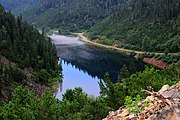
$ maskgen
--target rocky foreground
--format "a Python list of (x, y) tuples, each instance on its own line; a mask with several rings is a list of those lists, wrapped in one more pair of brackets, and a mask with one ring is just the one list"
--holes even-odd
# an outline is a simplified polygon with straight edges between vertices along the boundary
[(157, 92), (151, 92), (144, 90), (144, 92), (146, 92), (151, 95), (149, 96), (144, 100), (138, 103), (139, 108), (142, 104), (146, 103), (147, 105), (148, 103), (148, 107), (145, 107), (145, 109), (137, 114), (134, 114), (130, 112), (129, 108), (125, 107), (122, 107), (120, 108), (116, 111), (109, 112), (109, 115), (105, 118), (102, 120), (180, 120), (180, 81), (179, 83), (173, 86), (165, 85), (162, 88), (162, 89)]

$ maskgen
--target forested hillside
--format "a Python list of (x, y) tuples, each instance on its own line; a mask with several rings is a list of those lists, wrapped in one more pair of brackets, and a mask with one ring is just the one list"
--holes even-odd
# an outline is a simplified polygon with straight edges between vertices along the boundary
[(19, 15), (20, 13), (30, 7), (31, 7), (36, 4), (40, 2), (42, 0), (0, 0), (0, 3), (6, 8), (4, 9), (10, 10), (15, 14)]
[[(5, 12), (5, 10), (0, 4), (0, 120), (88, 120), (99, 120), (105, 117), (109, 111), (116, 110), (121, 106), (132, 107), (131, 112), (140, 113), (137, 103), (148, 96), (141, 90), (158, 91), (164, 84), (173, 85), (179, 82), (180, 78), (180, 63), (179, 58), (175, 61), (171, 61), (172, 65), (168, 68), (161, 70), (151, 67), (146, 66), (144, 71), (134, 73), (135, 67), (133, 62), (129, 63), (129, 68), (125, 65), (120, 69), (120, 73), (118, 77), (117, 83), (113, 83), (108, 73), (104, 74), (104, 79), (99, 80), (100, 94), (98, 97), (88, 96), (80, 87), (66, 90), (66, 93), (62, 95), (62, 100), (58, 100), (55, 96), (55, 92), (47, 87), (53, 88), (54, 83), (62, 79), (61, 67), (57, 65), (57, 58), (55, 46), (42, 29), (42, 34), (32, 25), (23, 20), (22, 16), (14, 17), (11, 12)], [(19, 7), (24, 11), (22, 15), (31, 22), (41, 27), (58, 28), (60, 32), (69, 32), (85, 31), (86, 35), (93, 40), (101, 43), (136, 50), (166, 52), (165, 56), (170, 52), (180, 52), (180, 0), (42, 0), (41, 3), (35, 5), (34, 0), (26, 3), (36, 6), (26, 9)], [(158, 55), (148, 54), (154, 58), (167, 58)], [(148, 105), (141, 104), (143, 110)], [(91, 68), (96, 69), (95, 65), (91, 64)], [(13, 4), (20, 5), (16, 0)], [(169, 101), (164, 104), (171, 105)], [(161, 103), (165, 101), (157, 101)], [(179, 101), (179, 95), (177, 100)], [(150, 102), (155, 102), (147, 100)]]
[(126, 3), (124, 2), (128, 0), (52, 0), (45, 0), (35, 6), (23, 12), (23, 14), (24, 18), (34, 23), (39, 26), (44, 26), (54, 28), (61, 28), (63, 32), (64, 31), (68, 30), (69, 31), (75, 31), (84, 29), (88, 29), (90, 26), (94, 25), (97, 21), (101, 20), (117, 9), (120, 5)]
[(179, 41), (180, 37), (180, 16), (180, 2), (177, 0), (167, 0), (163, 1), (147, 0), (149, 1), (141, 0), (85, 0), (87, 1), (73, 0), (69, 1), (69, 0), (47, 0), (39, 3), (22, 12), (23, 17), (32, 23), (41, 27), (58, 28), (60, 33), (65, 33), (70, 31), (75, 32), (85, 30), (89, 31), (86, 35), (93, 40), (104, 44), (113, 45), (130, 49), (136, 50), (149, 51), (172, 52), (176, 52), (180, 51), (180, 45)]
[(4, 90), (3, 88), (8, 89), (14, 88), (10, 85), (18, 84), (20, 84), (19, 85), (23, 83), (23, 81), (27, 82), (28, 74), (31, 73), (32, 78), (30, 78), (30, 80), (41, 84), (49, 85), (49, 82), (53, 81), (51, 79), (57, 76), (60, 80), (58, 70), (59, 69), (57, 65), (56, 50), (55, 45), (53, 45), (50, 39), (39, 33), (39, 31), (33, 26), (22, 20), (21, 16), (16, 18), (9, 12), (5, 12), (3, 7), (0, 4), (0, 60), (0, 88), (1, 92), (0, 93), (3, 94)]
[[(91, 120), (99, 120), (105, 117), (108, 113), (108, 111), (117, 109), (125, 103), (126, 107), (132, 106), (131, 112), (139, 113), (139, 109), (136, 103), (138, 101), (132, 102), (135, 100), (129, 99), (125, 96), (130, 96), (134, 98), (139, 101), (147, 96), (144, 92), (141, 91), (142, 89), (153, 90), (157, 91), (165, 84), (173, 85), (179, 81), (179, 77), (180, 63), (177, 64), (168, 69), (162, 71), (147, 67), (145, 71), (134, 74), (130, 76), (126, 76), (120, 83), (113, 84), (109, 78), (109, 74), (107, 72), (104, 78), (104, 81), (99, 83), (101, 90), (101, 96), (95, 98), (84, 93), (81, 88), (76, 88), (73, 90), (70, 89), (66, 91), (61, 101), (58, 100), (49, 93), (45, 93), (38, 97), (32, 89), (31, 91), (26, 88), (22, 87), (17, 87), (13, 93), (11, 101), (2, 105), (0, 103), (0, 119), (5, 120), (19, 119), (26, 120), (37, 120), (41, 119), (46, 120), (72, 120), (76, 119)], [(142, 109), (144, 110), (145, 105)]]
[(27, 67), (31, 67), (35, 69), (39, 69), (44, 68), (44, 69), (49, 68), (55, 69), (56, 63), (56, 49), (54, 45), (51, 42), (50, 38), (46, 38), (45, 36), (40, 34), (37, 29), (22, 20), (21, 16), (16, 19), (10, 12), (5, 12), (2, 6), (0, 8), (1, 15), (0, 13), (0, 26), (1, 44), (0, 51), (1, 55), (6, 57), (10, 60), (17, 63), (21, 68)]
[(96, 40), (101, 43), (110, 45), (115, 44), (120, 47), (124, 47), (130, 49), (148, 51), (174, 52), (179, 52), (180, 50), (180, 0), (165, 0), (161, 1), (153, 0), (127, 0), (129, 1), (115, 12), (98, 23), (89, 30), (88, 36), (92, 39)]

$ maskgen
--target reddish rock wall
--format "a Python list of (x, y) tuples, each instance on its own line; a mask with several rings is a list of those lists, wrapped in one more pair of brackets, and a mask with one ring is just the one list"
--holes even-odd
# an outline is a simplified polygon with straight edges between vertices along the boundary
[(163, 60), (158, 60), (151, 58), (144, 58), (142, 61), (146, 63), (150, 64), (160, 69), (164, 69), (166, 67), (170, 67), (170, 64), (168, 64), (162, 61)]

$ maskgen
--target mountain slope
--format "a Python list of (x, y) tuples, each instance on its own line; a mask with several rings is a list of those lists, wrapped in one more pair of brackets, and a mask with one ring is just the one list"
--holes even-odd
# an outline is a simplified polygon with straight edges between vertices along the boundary
[(40, 2), (41, 1), (43, 0), (0, 0), (0, 3), (4, 6), (6, 10), (10, 10), (14, 13), (18, 15), (23, 11), (27, 9), (27, 8), (32, 6)]
[[(56, 54), (56, 50), (55, 45), (52, 44), (51, 39), (46, 37), (42, 34), (39, 33), (37, 29), (33, 26), (28, 24), (28, 23), (23, 21), (21, 17), (17, 17), (17, 19), (9, 12), (5, 12), (4, 8), (0, 5), (0, 60), (0, 98), (2, 97), (1, 94), (5, 95), (7, 94), (3, 94), (4, 89), (3, 88), (7, 89), (11, 89), (18, 85), (26, 84), (29, 80), (34, 82), (49, 86), (52, 81), (53, 83), (53, 78), (58, 77), (59, 79), (59, 72), (57, 64)], [(29, 78), (28, 80), (28, 76), (32, 76)], [(10, 91), (9, 94), (11, 93)], [(0, 101), (1, 102), (2, 98)]]
[(100, 0), (92, 1), (88, 0), (84, 1), (76, 0), (53, 0), (55, 1), (46, 0), (28, 9), (23, 12), (23, 17), (29, 21), (41, 27), (59, 28), (59, 31), (70, 31), (72, 32), (84, 30), (89, 30), (87, 34), (91, 39), (104, 44), (113, 45), (130, 49), (137, 50), (148, 51), (171, 52), (180, 52), (180, 35), (180, 2), (177, 0), (171, 0), (159, 1), (151, 0), (147, 1), (143, 0), (104, 0), (106, 1)]
[(112, 12), (117, 9), (120, 5), (125, 3), (128, 0), (82, 0), (56, 0), (50, 1), (52, 0), (45, 0), (47, 1), (42, 1), (41, 3), (36, 5), (36, 6), (31, 8), (24, 12), (23, 13), (24, 18), (25, 18), (30, 21), (35, 23), (37, 25), (42, 26), (55, 27), (59, 27), (63, 29), (63, 30), (66, 29), (71, 31), (75, 31), (81, 29), (86, 29), (93, 25), (93, 24), (109, 15)]
[(180, 1), (176, 0), (166, 0), (162, 1), (148, 0), (150, 1), (142, 0), (129, 0), (126, 4), (111, 15), (99, 22), (90, 29), (88, 35), (92, 39), (94, 39), (101, 43), (107, 44), (111, 44), (116, 43), (120, 47), (124, 47), (130, 49), (148, 51), (153, 51), (176, 52), (180, 51), (180, 14)]

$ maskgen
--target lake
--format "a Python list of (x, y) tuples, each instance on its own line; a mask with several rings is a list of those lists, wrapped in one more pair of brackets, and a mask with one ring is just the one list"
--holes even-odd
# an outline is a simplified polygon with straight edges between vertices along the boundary
[[(63, 83), (59, 83), (59, 90), (57, 94), (57, 98), (62, 99), (62, 94), (68, 89), (73, 89), (76, 87), (82, 87), (85, 92), (90, 95), (97, 96), (99, 95), (99, 91), (100, 91), (98, 84), (99, 79), (103, 79), (105, 73), (108, 72), (113, 83), (117, 82), (121, 67), (125, 65), (130, 69), (128, 70), (133, 72), (137, 71), (140, 71), (144, 69), (144, 64), (134, 58), (127, 55), (114, 50), (108, 50), (104, 48), (99, 47), (90, 45), (83, 42), (77, 37), (66, 36), (53, 34), (54, 35), (50, 36), (52, 40), (55, 44), (57, 49), (57, 55), (60, 59), (59, 63), (61, 63), (63, 70)], [(131, 67), (132, 63), (134, 64), (134, 67)]]

